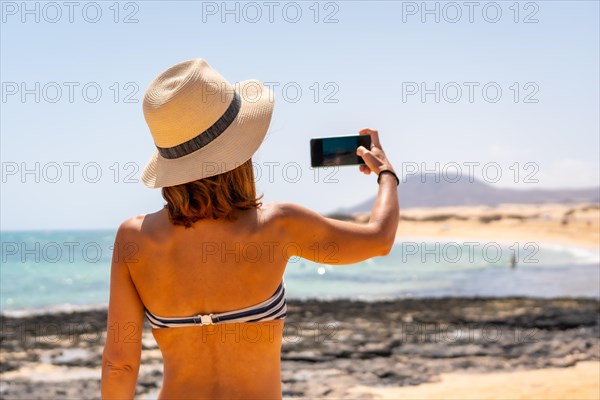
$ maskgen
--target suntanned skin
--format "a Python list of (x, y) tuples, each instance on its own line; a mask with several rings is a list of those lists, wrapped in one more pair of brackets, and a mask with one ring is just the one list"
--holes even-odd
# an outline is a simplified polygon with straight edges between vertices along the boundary
[[(167, 317), (188, 316), (228, 311), (254, 305), (270, 297), (280, 284), (289, 257), (298, 256), (317, 262), (342, 265), (388, 254), (393, 244), (399, 219), (396, 179), (388, 173), (381, 176), (377, 197), (368, 225), (330, 219), (293, 203), (266, 203), (261, 208), (236, 212), (237, 221), (201, 220), (188, 229), (170, 224), (166, 210), (129, 219), (121, 224), (117, 233), (111, 275), (107, 341), (104, 347), (101, 390), (103, 399), (133, 399), (140, 364), (142, 327), (144, 319), (144, 305), (154, 314)], [(239, 398), (281, 399), (280, 354), (283, 332), (283, 320), (252, 323), (237, 323), (152, 330), (164, 360), (164, 378), (159, 399)], [(381, 148), (377, 131), (365, 129), (360, 134), (371, 134), (373, 146), (370, 150), (360, 147), (357, 151), (367, 163), (359, 169), (366, 174), (392, 168)]]

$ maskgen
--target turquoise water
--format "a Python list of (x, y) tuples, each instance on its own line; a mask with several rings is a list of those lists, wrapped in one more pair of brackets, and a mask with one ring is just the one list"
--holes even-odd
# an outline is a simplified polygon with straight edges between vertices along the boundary
[[(600, 272), (598, 251), (546, 244), (526, 243), (497, 243), (457, 240), (440, 243), (402, 237), (389, 255), (346, 266), (323, 265), (296, 258), (290, 260), (285, 275), (287, 292), (290, 298), (338, 298), (375, 299), (405, 297), (444, 296), (524, 296), (547, 297), (569, 296), (598, 297), (600, 292)], [(56, 231), (52, 232), (2, 232), (1, 244), (0, 295), (0, 311), (35, 310), (104, 306), (108, 303), (109, 273), (115, 231)], [(517, 261), (516, 269), (510, 267), (513, 252)]]
[(38, 309), (65, 306), (96, 306), (108, 304), (110, 265), (115, 232), (108, 230), (104, 231), (9, 232), (2, 232), (1, 247), (0, 292), (0, 310)]

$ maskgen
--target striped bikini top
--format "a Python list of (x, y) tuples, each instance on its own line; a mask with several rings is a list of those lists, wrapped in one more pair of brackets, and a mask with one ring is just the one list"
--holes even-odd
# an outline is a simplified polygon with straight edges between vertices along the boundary
[(250, 322), (258, 322), (283, 319), (287, 316), (287, 306), (285, 292), (285, 282), (282, 280), (274, 294), (266, 300), (258, 304), (241, 309), (226, 312), (184, 317), (163, 317), (155, 315), (145, 308), (145, 313), (152, 328), (154, 329), (184, 327), (203, 325), (209, 325), (225, 323)]

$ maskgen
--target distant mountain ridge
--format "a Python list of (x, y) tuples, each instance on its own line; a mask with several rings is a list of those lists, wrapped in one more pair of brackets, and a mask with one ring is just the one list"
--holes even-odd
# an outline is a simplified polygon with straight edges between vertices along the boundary
[[(600, 187), (576, 189), (518, 189), (498, 188), (492, 185), (473, 178), (464, 177), (454, 183), (443, 179), (437, 182), (433, 178), (429, 178), (423, 183), (420, 176), (413, 176), (400, 183), (398, 190), (400, 198), (400, 204), (402, 208), (422, 207), (465, 206), (469, 205), (478, 206), (492, 206), (504, 203), (525, 204), (554, 203), (583, 203), (587, 202), (600, 203)], [(339, 209), (334, 212), (347, 213), (367, 212), (371, 210), (375, 200), (375, 196), (354, 206)]]

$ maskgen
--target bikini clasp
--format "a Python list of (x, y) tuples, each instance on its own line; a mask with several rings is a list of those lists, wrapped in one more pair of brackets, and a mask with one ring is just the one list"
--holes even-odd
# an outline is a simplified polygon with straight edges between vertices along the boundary
[(201, 326), (202, 325), (213, 325), (214, 323), (212, 319), (212, 314), (213, 313), (206, 315), (199, 315), (194, 319), (198, 320), (199, 318)]

